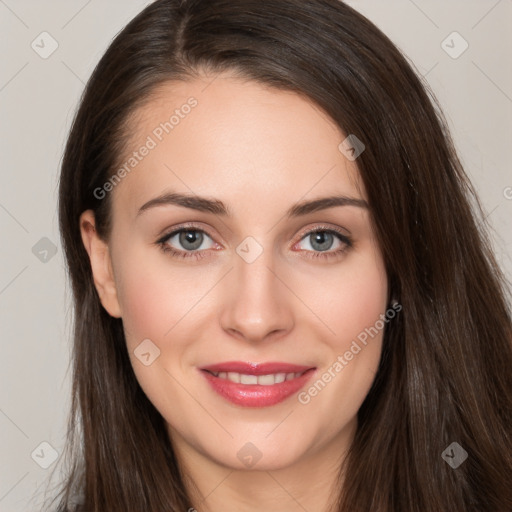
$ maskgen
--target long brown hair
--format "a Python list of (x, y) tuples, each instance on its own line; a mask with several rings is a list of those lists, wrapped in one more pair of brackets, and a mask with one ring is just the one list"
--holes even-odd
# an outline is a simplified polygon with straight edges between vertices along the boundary
[[(368, 196), (372, 219), (386, 266), (391, 295), (404, 307), (385, 332), (381, 362), (372, 387), (358, 413), (358, 430), (345, 462), (346, 478), (335, 509), (349, 512), (512, 511), (512, 333), (507, 284), (490, 250), (479, 203), (457, 157), (443, 117), (434, 96), (387, 37), (361, 14), (337, 0), (158, 0), (147, 7), (118, 34), (95, 69), (85, 89), (66, 146), (61, 171), (59, 195), (60, 228), (74, 299), (73, 389), (65, 457), (66, 478), (58, 497), (58, 511), (108, 512), (117, 510), (140, 512), (185, 511), (192, 506), (163, 419), (139, 387), (128, 357), (121, 320), (112, 317), (103, 309), (94, 286), (89, 259), (80, 237), (79, 216), (84, 210), (94, 209), (98, 234), (107, 241), (110, 233), (110, 194), (100, 201), (93, 192), (114, 174), (128, 134), (127, 119), (164, 81), (193, 79), (201, 70), (211, 73), (229, 71), (267, 85), (305, 95), (328, 114), (345, 134), (355, 134), (367, 147), (356, 161)], [(469, 454), (467, 460), (454, 470), (441, 455), (455, 441)]]

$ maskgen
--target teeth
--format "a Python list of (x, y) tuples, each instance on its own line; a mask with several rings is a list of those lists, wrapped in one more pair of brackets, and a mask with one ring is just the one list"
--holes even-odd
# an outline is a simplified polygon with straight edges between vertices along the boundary
[(271, 374), (269, 375), (264, 375), (258, 376), (257, 380), (260, 385), (272, 385), (276, 383), (275, 376)]
[(256, 384), (268, 386), (281, 383), (285, 381), (288, 381), (301, 376), (305, 372), (291, 373), (282, 373), (263, 375), (258, 376), (245, 374), (241, 374), (236, 372), (210, 372), (214, 375), (219, 378), (246, 385), (256, 385)]
[(243, 384), (257, 384), (258, 382), (258, 377), (254, 375), (250, 375), (240, 374), (240, 383)]
[(227, 379), (231, 381), (236, 383), (240, 383), (240, 374), (238, 373), (232, 372), (228, 372), (227, 375)]
[(286, 374), (284, 373), (279, 373), (275, 375), (275, 381), (276, 385), (278, 383), (284, 382), (286, 378)]

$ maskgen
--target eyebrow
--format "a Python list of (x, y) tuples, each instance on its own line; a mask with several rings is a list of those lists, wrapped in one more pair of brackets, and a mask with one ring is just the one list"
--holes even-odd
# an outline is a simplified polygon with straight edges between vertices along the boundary
[[(154, 207), (169, 205), (175, 205), (199, 211), (228, 217), (232, 215), (229, 208), (221, 201), (216, 199), (210, 199), (203, 197), (172, 192), (168, 192), (150, 200), (140, 207), (138, 211), (137, 216)], [(368, 203), (363, 199), (344, 196), (330, 196), (313, 200), (299, 202), (294, 205), (286, 212), (285, 216), (289, 218), (303, 216), (318, 211), (339, 206), (353, 206), (368, 209), (369, 207)]]

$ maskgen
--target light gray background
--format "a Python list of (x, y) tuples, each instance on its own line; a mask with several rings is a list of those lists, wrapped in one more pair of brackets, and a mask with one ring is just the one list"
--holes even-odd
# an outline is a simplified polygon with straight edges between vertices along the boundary
[[(1, 155), (0, 222), (2, 239), (0, 281), (1, 352), (0, 421), (0, 512), (37, 511), (47, 480), (56, 462), (45, 469), (36, 464), (51, 460), (51, 449), (41, 442), (48, 442), (59, 455), (62, 451), (70, 390), (68, 365), (70, 353), (70, 302), (58, 232), (56, 208), (57, 177), (64, 143), (80, 93), (93, 68), (116, 33), (149, 2), (142, 0), (117, 1), (81, 0), (0, 0), (0, 41), (1, 49), (0, 83)], [(512, 213), (511, 135), (512, 89), (511, 49), (512, 45), (512, 0), (465, 0), (449, 1), (419, 0), (352, 0), (347, 2), (377, 24), (410, 58), (419, 72), (425, 76), (444, 109), (462, 160), (480, 195), (488, 220), (495, 230), (493, 237), (498, 258), (509, 278), (512, 274), (510, 217)], [(455, 60), (443, 49), (442, 42), (455, 30), (469, 43), (468, 49)], [(31, 48), (32, 41), (48, 51), (50, 40), (38, 37), (45, 30), (58, 42), (58, 49), (45, 60)], [(56, 246), (56, 256), (32, 249), (45, 236)], [(451, 37), (445, 44), (452, 53), (461, 49), (462, 40)]]

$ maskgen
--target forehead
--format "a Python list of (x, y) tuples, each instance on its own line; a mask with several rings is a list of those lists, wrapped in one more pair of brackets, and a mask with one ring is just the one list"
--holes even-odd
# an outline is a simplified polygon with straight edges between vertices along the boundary
[(305, 196), (339, 193), (364, 198), (364, 191), (360, 182), (356, 163), (347, 159), (338, 147), (346, 136), (327, 114), (306, 97), (293, 92), (271, 88), (262, 84), (226, 74), (185, 81), (169, 82), (159, 87), (150, 98), (131, 115), (126, 124), (127, 143), (119, 161), (118, 169), (124, 166), (127, 172), (114, 191), (114, 208), (128, 208), (134, 216), (138, 206), (155, 195), (169, 189), (200, 195), (209, 195), (225, 199), (226, 203), (238, 202), (239, 206), (256, 207), (263, 203), (294, 202)]

